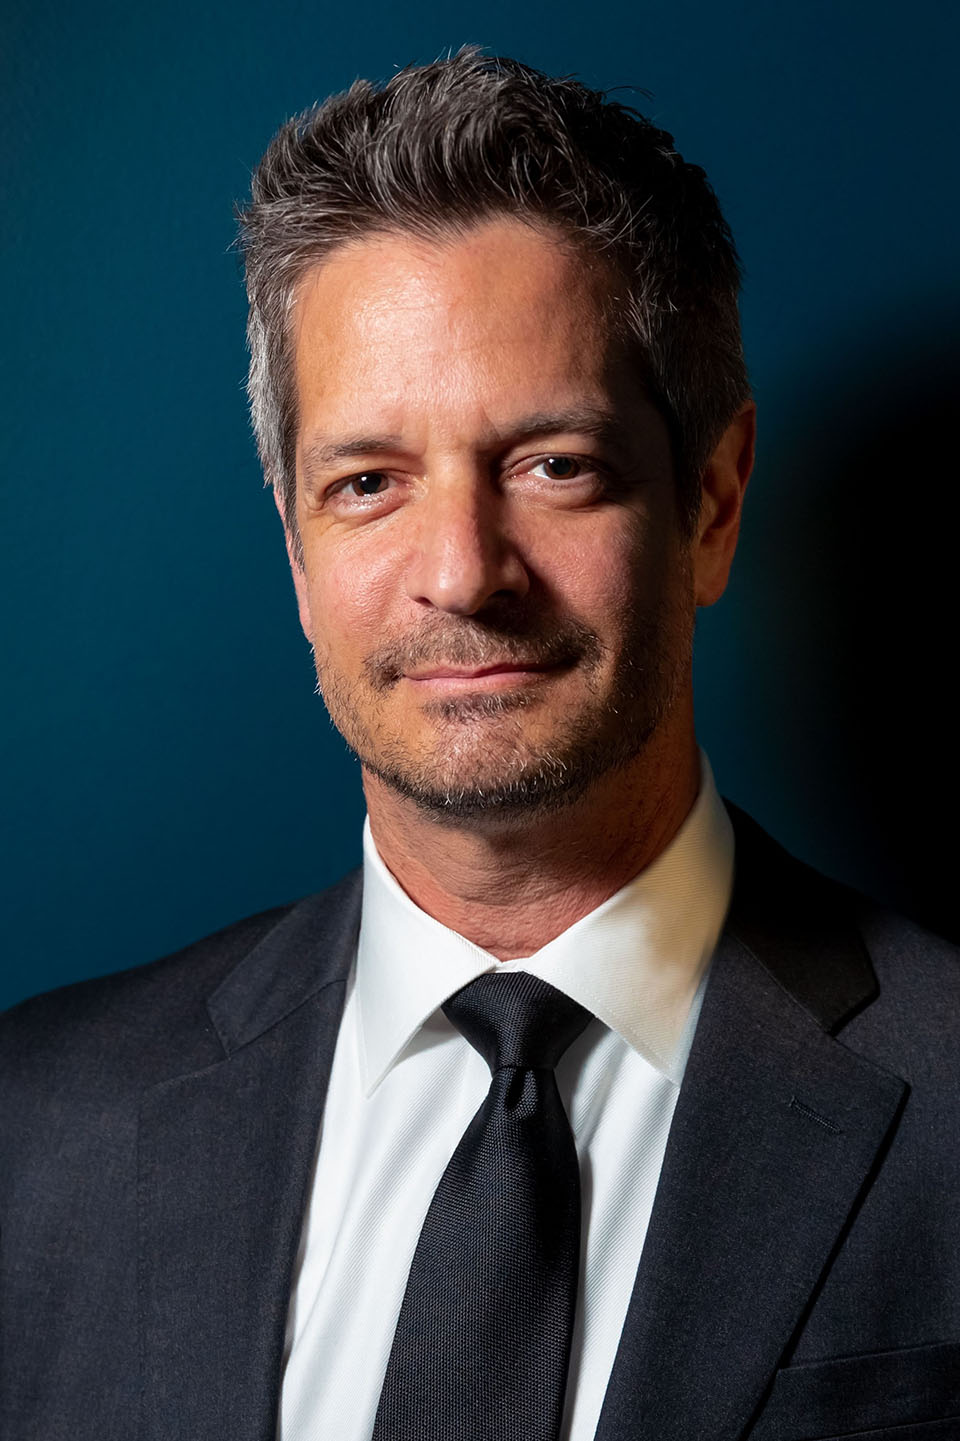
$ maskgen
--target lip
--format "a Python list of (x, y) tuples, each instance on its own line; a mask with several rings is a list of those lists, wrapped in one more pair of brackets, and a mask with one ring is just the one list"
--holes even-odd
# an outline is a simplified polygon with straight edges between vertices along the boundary
[(436, 666), (426, 670), (409, 672), (404, 678), (419, 686), (428, 686), (454, 690), (477, 689), (488, 690), (507, 687), (541, 679), (560, 668), (555, 664), (544, 664), (517, 662), (504, 662), (487, 666), (468, 668)]

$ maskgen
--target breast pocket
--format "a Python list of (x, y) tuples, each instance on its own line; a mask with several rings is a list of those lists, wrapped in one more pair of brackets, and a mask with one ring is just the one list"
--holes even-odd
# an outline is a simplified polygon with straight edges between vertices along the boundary
[(960, 1341), (792, 1365), (777, 1372), (768, 1402), (750, 1433), (750, 1441), (835, 1441), (857, 1435), (868, 1441), (960, 1441)]

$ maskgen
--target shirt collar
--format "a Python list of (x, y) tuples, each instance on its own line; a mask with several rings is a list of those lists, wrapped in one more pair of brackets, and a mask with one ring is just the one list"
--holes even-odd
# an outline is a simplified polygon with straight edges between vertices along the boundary
[(585, 1006), (663, 1074), (679, 1082), (690, 1040), (686, 1021), (723, 926), (733, 887), (733, 827), (716, 789), (709, 762), (701, 750), (701, 785), (695, 805), (666, 849), (624, 887), (530, 957), (504, 963), (423, 911), (407, 896), (379, 856), (367, 821), (364, 827), (364, 885), (356, 974), (362, 1080), (366, 1094), (373, 1091), (419, 1029), (450, 995), (486, 971), (522, 970), (539, 976)]

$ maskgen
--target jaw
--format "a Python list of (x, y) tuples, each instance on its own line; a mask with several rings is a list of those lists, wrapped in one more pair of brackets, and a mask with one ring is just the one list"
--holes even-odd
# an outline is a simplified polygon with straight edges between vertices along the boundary
[(440, 875), (457, 856), (467, 868), (500, 862), (534, 876), (555, 870), (592, 871), (606, 855), (619, 861), (632, 854), (638, 857), (632, 871), (628, 862), (624, 880), (646, 862), (648, 838), (663, 829), (664, 840), (677, 827), (695, 798), (699, 783), (699, 761), (693, 723), (692, 695), (685, 695), (648, 738), (625, 758), (572, 773), (570, 765), (550, 784), (531, 780), (532, 766), (523, 784), (496, 798), (489, 793), (481, 798), (456, 793), (451, 797), (410, 794), (408, 771), (396, 776), (362, 763), (363, 787), (375, 839), (394, 837), (396, 864)]
[(367, 777), (391, 793), (396, 802), (413, 807), (423, 819), (446, 826), (472, 827), (489, 835), (534, 829), (544, 818), (589, 800), (601, 781), (608, 780), (617, 789), (616, 775), (631, 767), (664, 718), (657, 709), (626, 729), (615, 705), (596, 703), (559, 713), (538, 703), (538, 698), (523, 694), (506, 697), (475, 695), (432, 705), (428, 714), (419, 716), (419, 745), (411, 747), (409, 726), (358, 752)]

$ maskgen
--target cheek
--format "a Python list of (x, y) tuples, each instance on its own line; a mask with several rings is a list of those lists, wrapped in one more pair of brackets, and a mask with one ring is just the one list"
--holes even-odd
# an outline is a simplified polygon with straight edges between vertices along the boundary
[(358, 548), (319, 546), (305, 552), (314, 647), (320, 664), (332, 664), (341, 671), (354, 670), (386, 634), (391, 606), (395, 606), (397, 584), (393, 569), (384, 557), (375, 562), (371, 556), (358, 553)]
[(662, 581), (661, 562), (647, 526), (637, 515), (621, 516), (615, 524), (599, 524), (588, 534), (583, 525), (571, 527), (568, 535), (554, 536), (554, 543), (538, 568), (541, 577), (560, 605), (601, 634), (621, 629), (641, 597), (656, 589)]

